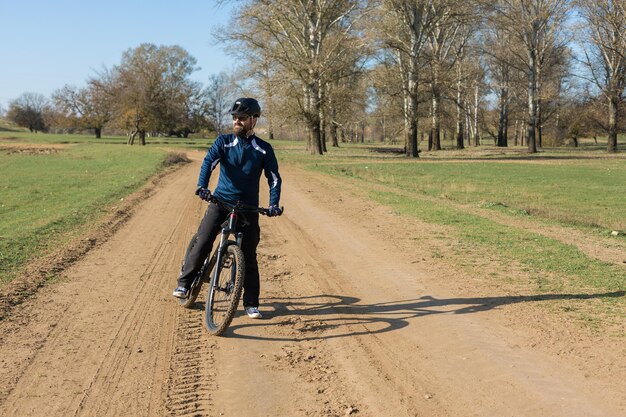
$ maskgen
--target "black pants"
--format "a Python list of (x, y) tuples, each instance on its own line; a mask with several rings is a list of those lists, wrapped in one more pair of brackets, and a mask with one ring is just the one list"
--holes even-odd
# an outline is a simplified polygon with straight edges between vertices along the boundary
[[(194, 278), (199, 271), (212, 249), (213, 242), (221, 230), (221, 225), (228, 217), (228, 211), (211, 202), (208, 207), (198, 229), (196, 243), (190, 251), (186, 258), (180, 275), (178, 279), (178, 286), (189, 288)], [(259, 307), (260, 284), (256, 251), (260, 238), (259, 213), (245, 213), (246, 225), (241, 217), (238, 222), (238, 228), (243, 234), (242, 249), (245, 259), (245, 271), (243, 301), (245, 307)]]

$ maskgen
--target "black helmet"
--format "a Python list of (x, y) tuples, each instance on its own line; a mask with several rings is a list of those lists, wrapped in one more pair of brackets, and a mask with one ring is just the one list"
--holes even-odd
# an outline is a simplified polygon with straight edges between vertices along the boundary
[(257, 100), (253, 98), (238, 98), (235, 102), (231, 108), (230, 113), (232, 115), (247, 115), (255, 117), (259, 117), (261, 113), (261, 108)]

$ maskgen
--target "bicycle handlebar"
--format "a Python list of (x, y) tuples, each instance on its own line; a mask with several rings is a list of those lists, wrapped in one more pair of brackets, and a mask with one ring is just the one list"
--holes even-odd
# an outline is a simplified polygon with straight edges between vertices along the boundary
[[(230, 211), (233, 210), (240, 212), (255, 212), (259, 213), (263, 215), (269, 215), (269, 208), (260, 207), (247, 205), (242, 203), (239, 201), (235, 204), (229, 203), (219, 199), (212, 194), (205, 200), (211, 202), (217, 204)], [(284, 209), (281, 205), (281, 211), (284, 211)]]

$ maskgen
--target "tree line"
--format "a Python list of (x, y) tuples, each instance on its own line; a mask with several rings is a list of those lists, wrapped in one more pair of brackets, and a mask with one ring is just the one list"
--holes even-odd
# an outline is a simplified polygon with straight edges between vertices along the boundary
[[(371, 0), (239, 0), (228, 27), (214, 30), (215, 39), (227, 46), (241, 65), (234, 77), (214, 76), (207, 87), (188, 79), (198, 62), (181, 48), (144, 44), (123, 54), (121, 63), (88, 80), (86, 88), (63, 87), (53, 95), (54, 109), (69, 126), (95, 129), (97, 135), (105, 125), (125, 130), (131, 144), (136, 135), (143, 142), (147, 133), (183, 136), (205, 129), (221, 130), (229, 90), (243, 85), (262, 101), (269, 138), (303, 136), (311, 153), (321, 154), (344, 141), (363, 141), (366, 135), (371, 139), (399, 143), (408, 157), (419, 157), (420, 147), (435, 151), (441, 150), (444, 137), (452, 137), (457, 148), (492, 143), (498, 146), (525, 146), (531, 154), (544, 146), (557, 146), (567, 142), (577, 144), (579, 136), (607, 136), (607, 152), (617, 152), (626, 75), (626, 0)], [(20, 100), (10, 103), (9, 115), (16, 113)], [(32, 129), (40, 128), (41, 121), (27, 125)]]
[(80, 88), (66, 85), (55, 91), (50, 99), (40, 94), (26, 93), (10, 102), (7, 117), (19, 125), (27, 128), (34, 132), (52, 129), (66, 131), (94, 130), (96, 138), (100, 138), (104, 128), (127, 133), (128, 144), (134, 144), (136, 140), (145, 145), (146, 136), (156, 135), (187, 137), (192, 133), (203, 131), (219, 131), (224, 128), (224, 115), (228, 96), (229, 80), (226, 74), (212, 75), (206, 86), (189, 78), (197, 68), (197, 60), (180, 46), (162, 46), (146, 43), (123, 52), (120, 64), (104, 69), (86, 81), (86, 86)]

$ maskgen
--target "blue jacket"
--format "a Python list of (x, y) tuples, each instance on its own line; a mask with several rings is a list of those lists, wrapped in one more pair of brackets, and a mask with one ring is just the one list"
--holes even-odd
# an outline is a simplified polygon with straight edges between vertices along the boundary
[(253, 135), (246, 139), (230, 134), (218, 136), (206, 155), (201, 168), (198, 183), (200, 187), (207, 188), (209, 181), (212, 172), (219, 163), (220, 167), (219, 183), (213, 193), (217, 197), (233, 204), (240, 201), (246, 205), (259, 206), (259, 187), (261, 172), (263, 171), (268, 181), (270, 190), (269, 205), (279, 205), (282, 180), (278, 172), (278, 164), (272, 145)]

